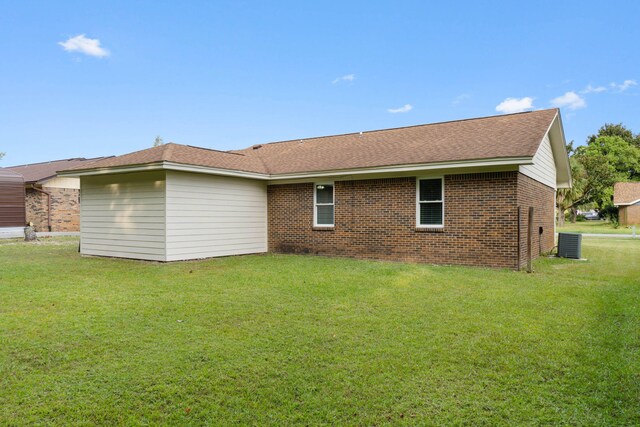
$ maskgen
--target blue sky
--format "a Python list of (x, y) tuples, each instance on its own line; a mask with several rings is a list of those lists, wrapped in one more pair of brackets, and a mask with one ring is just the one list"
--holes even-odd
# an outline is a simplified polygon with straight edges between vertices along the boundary
[(640, 2), (539, 1), (523, 2), (348, 2), (135, 1), (85, 2), (1, 2), (0, 10), (0, 150), (7, 153), (0, 165), (5, 166), (63, 158), (120, 154), (150, 147), (156, 136), (178, 143), (222, 149), (242, 148), (257, 143), (409, 125), (497, 114), (503, 112), (561, 106), (567, 139), (580, 144), (606, 122), (621, 122), (640, 133), (640, 25)]

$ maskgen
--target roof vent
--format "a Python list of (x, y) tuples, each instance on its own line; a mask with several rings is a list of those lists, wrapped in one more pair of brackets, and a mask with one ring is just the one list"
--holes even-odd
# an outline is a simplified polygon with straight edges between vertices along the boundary
[(252, 146), (252, 149), (255, 150), (256, 150), (262, 147), (262, 146), (263, 145), (260, 144)]

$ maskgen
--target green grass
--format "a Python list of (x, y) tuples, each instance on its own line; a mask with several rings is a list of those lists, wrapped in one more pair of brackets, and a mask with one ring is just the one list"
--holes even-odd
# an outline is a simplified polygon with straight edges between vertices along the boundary
[(583, 252), (589, 262), (554, 259), (538, 260), (535, 274), (474, 268), (446, 267), (284, 255), (247, 256), (168, 264), (80, 257), (74, 238), (31, 244), (8, 241), (0, 242), (0, 424), (98, 425), (233, 425), (386, 425), (640, 425), (640, 240), (585, 239)]
[[(621, 226), (618, 228), (614, 228), (610, 222), (606, 221), (587, 221), (572, 223), (567, 221), (563, 227), (557, 227), (557, 232), (571, 232), (591, 234), (632, 234), (632, 229), (625, 226)], [(637, 235), (640, 235), (640, 227), (637, 227)]]

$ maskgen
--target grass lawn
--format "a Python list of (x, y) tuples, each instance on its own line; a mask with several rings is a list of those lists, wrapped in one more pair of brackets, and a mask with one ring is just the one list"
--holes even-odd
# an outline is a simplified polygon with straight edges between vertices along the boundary
[(583, 252), (589, 262), (552, 259), (538, 260), (535, 274), (460, 267), (444, 267), (286, 255), (249, 256), (167, 264), (79, 257), (75, 239), (63, 239), (34, 244), (0, 241), (0, 424), (142, 425), (147, 424), (196, 425), (252, 424), (257, 425), (323, 424), (330, 425), (437, 424), (448, 425), (640, 425), (640, 241), (585, 238)]
[[(609, 221), (589, 221), (577, 222), (573, 224), (567, 221), (563, 227), (557, 227), (557, 232), (570, 232), (600, 234), (632, 234), (632, 230), (623, 225), (618, 228), (614, 228)], [(640, 235), (640, 227), (637, 226), (637, 235)]]

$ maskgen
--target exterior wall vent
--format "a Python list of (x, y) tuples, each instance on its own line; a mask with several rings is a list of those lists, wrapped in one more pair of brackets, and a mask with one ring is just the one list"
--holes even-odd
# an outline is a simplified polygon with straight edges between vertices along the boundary
[(581, 259), (581, 249), (582, 235), (575, 233), (558, 233), (558, 256), (564, 258)]

